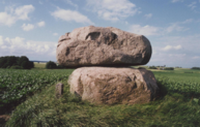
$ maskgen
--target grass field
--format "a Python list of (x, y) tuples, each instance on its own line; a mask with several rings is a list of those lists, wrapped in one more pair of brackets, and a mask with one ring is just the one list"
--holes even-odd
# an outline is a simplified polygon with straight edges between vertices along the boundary
[(170, 78), (168, 79), (173, 80), (179, 82), (199, 82), (200, 84), (200, 70), (184, 69), (177, 69), (169, 71), (165, 70), (162, 70), (156, 71), (152, 69), (152, 70), (156, 77), (161, 77)]
[[(36, 63), (36, 69), (28, 70), (1, 70), (0, 76), (4, 77), (7, 73), (7, 78), (16, 79), (11, 76), (21, 75), (27, 75), (23, 78), (18, 77), (18, 81), (25, 86), (28, 80), (33, 81), (34, 74), (40, 82), (41, 80), (39, 75), (45, 75), (50, 78), (48, 80), (51, 82), (43, 82), (43, 87), (40, 88), (39, 92), (33, 90), (31, 95), (25, 96), (25, 100), (19, 98), (20, 103), (13, 112), (12, 115), (8, 113), (7, 114), (12, 116), (6, 124), (7, 127), (36, 127), (50, 126), (59, 127), (72, 126), (77, 127), (92, 126), (96, 127), (117, 126), (123, 127), (125, 126), (130, 127), (134, 126), (149, 127), (166, 127), (173, 126), (177, 127), (182, 126), (200, 126), (200, 79), (198, 78), (200, 75), (200, 71), (187, 69), (176, 69), (172, 71), (161, 70), (163, 71), (152, 70), (156, 77), (161, 91), (160, 98), (148, 104), (136, 105), (114, 105), (110, 106), (106, 105), (101, 105), (97, 106), (81, 100), (77, 97), (70, 94), (69, 91), (69, 86), (67, 83), (68, 77), (74, 69), (62, 69), (48, 70), (43, 68), (46, 66)], [(64, 96), (60, 99), (55, 99), (55, 84), (61, 81), (64, 85)], [(15, 87), (12, 85), (11, 88), (4, 89), (4, 92), (0, 92), (2, 97), (7, 89), (7, 93), (14, 91), (20, 91), (21, 88)], [(28, 87), (23, 87), (28, 91), (38, 84), (37, 82), (36, 84)], [(55, 82), (51, 81), (51, 74), (58, 78)], [(16, 80), (8, 80), (7, 84), (13, 84)], [(11, 102), (8, 104), (12, 104), (12, 100)]]
[(40, 63), (34, 62), (34, 68), (37, 69), (44, 69), (46, 64), (47, 63)]

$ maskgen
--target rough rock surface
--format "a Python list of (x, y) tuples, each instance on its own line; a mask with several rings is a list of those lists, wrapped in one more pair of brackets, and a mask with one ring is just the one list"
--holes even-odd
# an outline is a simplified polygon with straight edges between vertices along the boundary
[(79, 96), (83, 99), (81, 100), (86, 100), (92, 103), (97, 104), (108, 104), (110, 105), (119, 103), (120, 104), (134, 104), (138, 103), (138, 104), (150, 102), (156, 95), (156, 93), (158, 89), (155, 78), (152, 72), (145, 69), (123, 68), (100, 67), (84, 67), (74, 70), (73, 72), (70, 76), (68, 82), (70, 85), (70, 92)]
[(88, 26), (88, 27), (77, 28), (70, 33), (66, 33), (66, 34), (60, 37), (57, 47), (56, 56), (57, 54), (57, 60), (59, 64), (69, 67), (73, 67), (92, 66), (125, 66), (142, 65), (147, 64), (151, 56), (152, 51), (150, 43), (148, 39), (142, 35), (139, 35), (127, 32), (121, 30), (116, 28), (110, 27), (105, 28), (101, 27)]

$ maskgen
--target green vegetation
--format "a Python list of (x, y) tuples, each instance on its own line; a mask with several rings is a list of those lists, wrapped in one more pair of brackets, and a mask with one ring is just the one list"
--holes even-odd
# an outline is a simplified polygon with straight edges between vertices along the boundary
[(168, 67), (164, 68), (164, 70), (174, 70), (174, 68), (172, 67)]
[(45, 68), (48, 69), (56, 69), (57, 67), (56, 63), (55, 63), (51, 61), (49, 61), (48, 63), (47, 61)]
[(151, 72), (152, 70), (155, 76), (157, 78), (155, 79), (160, 78), (167, 78), (174, 81), (174, 82), (178, 82), (181, 83), (179, 82), (195, 83), (200, 83), (200, 70), (183, 69), (176, 69), (173, 71), (162, 70), (156, 71), (152, 69)]
[(67, 67), (60, 65), (58, 65), (54, 62), (50, 61), (46, 63), (45, 68), (48, 69), (65, 69)]
[(193, 67), (190, 69), (200, 70), (200, 67)]
[[(40, 75), (37, 79), (40, 79), (41, 75), (45, 75), (46, 75), (41, 81), (49, 79), (49, 82), (41, 82), (42, 88), (39, 92), (31, 92), (35, 95), (29, 97), (17, 107), (12, 114), (11, 118), (9, 120), (6, 124), (9, 127), (15, 127), (28, 126), (32, 127), (39, 126), (98, 126), (145, 126), (149, 127), (158, 126), (166, 127), (171, 126), (200, 126), (200, 78), (196, 78), (200, 76), (200, 71), (196, 70), (184, 69), (176, 69), (173, 71), (169, 71), (165, 70), (161, 71), (153, 71), (157, 79), (159, 87), (161, 90), (157, 99), (149, 104), (135, 105), (114, 105), (110, 106), (106, 105), (101, 105), (97, 106), (81, 100), (81, 99), (75, 96), (70, 94), (69, 89), (69, 85), (67, 84), (67, 80), (69, 75), (73, 70), (66, 69), (58, 70), (44, 70), (9, 70), (14, 75), (18, 72), (18, 73), (25, 72), (20, 75), (22, 76), (27, 74), (32, 72), (32, 75)], [(55, 84), (60, 80), (64, 85), (64, 94), (61, 99), (55, 99)], [(27, 84), (23, 85), (33, 89), (34, 85)], [(52, 75), (58, 77), (50, 81)], [(15, 85), (11, 85), (9, 89), (15, 88)], [(35, 80), (35, 77), (29, 80), (31, 81)], [(18, 82), (22, 82), (25, 80), (18, 80)], [(16, 87), (16, 89), (21, 89), (20, 87)], [(7, 70), (0, 70), (1, 71), (9, 71)]]
[(158, 68), (154, 66), (150, 66), (149, 69), (156, 69)]
[(46, 63), (42, 63), (34, 62), (34, 69), (45, 69)]
[(70, 73), (73, 70), (68, 70), (68, 72), (66, 73), (65, 71), (61, 70), (53, 70), (49, 71), (43, 70), (16, 70), (4, 69), (0, 69), (0, 114), (2, 110), (6, 112), (6, 109), (12, 108), (26, 99), (27, 96), (29, 96), (33, 95), (36, 91), (38, 91), (42, 89), (46, 86), (50, 86), (63, 79), (67, 79), (67, 75), (68, 77), (67, 73)]
[(4, 68), (19, 69), (30, 69), (34, 67), (34, 66), (33, 62), (30, 62), (28, 58), (25, 56), (18, 57), (12, 56), (7, 56), (3, 57), (0, 57), (0, 68)]

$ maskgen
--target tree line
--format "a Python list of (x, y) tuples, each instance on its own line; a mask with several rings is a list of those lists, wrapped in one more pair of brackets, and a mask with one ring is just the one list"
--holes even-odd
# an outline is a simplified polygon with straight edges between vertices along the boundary
[(29, 60), (26, 56), (17, 57), (15, 56), (3, 56), (5, 57), (0, 57), (0, 68), (4, 68), (19, 69), (29, 69), (34, 68), (34, 63), (30, 61)]

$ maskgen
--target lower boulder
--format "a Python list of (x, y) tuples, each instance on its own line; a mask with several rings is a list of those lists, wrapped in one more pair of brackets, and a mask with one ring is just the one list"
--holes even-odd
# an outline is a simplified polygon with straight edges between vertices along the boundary
[(126, 68), (127, 67), (122, 68), (100, 67), (84, 67), (74, 70), (73, 72), (70, 76), (68, 82), (70, 85), (70, 92), (79, 96), (83, 99), (81, 100), (86, 100), (92, 103), (97, 104), (110, 104), (108, 105), (117, 104), (136, 104), (147, 103), (154, 99), (158, 90), (158, 87), (156, 83), (156, 80), (152, 72), (147, 70), (143, 68), (142, 69)]

